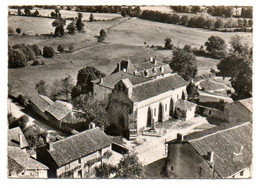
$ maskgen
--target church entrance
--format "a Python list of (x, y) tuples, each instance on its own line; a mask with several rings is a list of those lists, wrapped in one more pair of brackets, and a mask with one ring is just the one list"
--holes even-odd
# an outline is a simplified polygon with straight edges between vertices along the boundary
[(158, 121), (161, 122), (163, 121), (163, 106), (160, 102), (159, 107), (159, 112), (158, 117)]
[(152, 111), (150, 107), (148, 107), (147, 118), (147, 127), (152, 127)]

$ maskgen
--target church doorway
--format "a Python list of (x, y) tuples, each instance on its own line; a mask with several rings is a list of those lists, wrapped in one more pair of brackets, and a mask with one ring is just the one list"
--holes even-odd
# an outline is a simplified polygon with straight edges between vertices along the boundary
[(163, 121), (163, 106), (160, 102), (159, 107), (159, 112), (158, 117), (158, 121), (161, 122)]

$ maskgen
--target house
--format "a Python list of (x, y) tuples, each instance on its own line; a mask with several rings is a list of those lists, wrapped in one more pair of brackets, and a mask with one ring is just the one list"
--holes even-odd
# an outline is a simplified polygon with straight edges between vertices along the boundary
[(173, 178), (249, 178), (250, 176), (252, 161), (252, 125), (249, 121), (248, 123), (224, 124), (203, 131), (195, 132), (185, 136), (177, 133), (177, 138), (168, 142), (168, 149), (166, 169), (168, 177)]
[(150, 80), (150, 79), (128, 73), (129, 72), (120, 71), (97, 80), (92, 81), (93, 85), (93, 94), (95, 99), (98, 100), (102, 100), (107, 99), (110, 93), (112, 93), (112, 89), (113, 90), (116, 83), (123, 79), (127, 79), (128, 78), (134, 85), (137, 84), (145, 82)]
[(112, 74), (123, 71), (123, 72), (127, 72), (127, 73), (136, 75), (148, 78), (156, 78), (159, 76), (165, 75), (164, 76), (173, 72), (169, 65), (169, 64), (162, 63), (157, 61), (156, 58), (150, 57), (148, 61), (132, 64), (130, 60), (122, 60), (119, 64), (118, 62), (116, 69), (110, 74)]
[(188, 101), (186, 100), (180, 99), (176, 101), (175, 106), (175, 115), (180, 118), (182, 118), (186, 120), (188, 120), (194, 118), (194, 116), (196, 108), (196, 104)]
[(41, 95), (35, 95), (30, 98), (31, 104), (33, 111), (37, 113), (37, 114), (45, 119), (47, 119), (46, 115), (45, 114), (46, 109), (50, 107), (54, 102), (49, 98), (47, 96)]
[(104, 153), (111, 150), (111, 146), (112, 142), (109, 136), (108, 136), (99, 128), (94, 128), (71, 136), (53, 143), (51, 142), (45, 146), (36, 149), (37, 159), (47, 166), (49, 167), (49, 177), (54, 177), (61, 178), (63, 177), (80, 178), (84, 176), (89, 172), (91, 165), (101, 160)]
[(62, 120), (63, 119), (72, 112), (72, 104), (62, 101), (56, 100), (53, 104), (48, 107), (44, 113), (46, 117), (47, 121), (48, 121), (52, 124), (60, 127)]
[(253, 106), (253, 100), (252, 98), (248, 98), (246, 99), (238, 100), (238, 101), (231, 103), (226, 104), (224, 107), (224, 113), (227, 121), (231, 123), (240, 122), (252, 122)]
[(48, 167), (35, 160), (30, 157), (31, 156), (18, 147), (12, 146), (8, 146), (8, 177), (13, 178), (47, 178), (47, 175)]
[(16, 128), (9, 129), (8, 132), (8, 146), (14, 146), (19, 148), (25, 151), (27, 150), (25, 149), (29, 147), (27, 146), (29, 146), (27, 141), (21, 129), (19, 128), (21, 127), (14, 127)]
[[(176, 103), (179, 99), (185, 99), (187, 95), (186, 92), (186, 87), (187, 83), (181, 76), (176, 73), (167, 76), (145, 82), (139, 84), (133, 85), (129, 79), (123, 79), (116, 84), (110, 96), (109, 100), (109, 104), (107, 109), (109, 116), (111, 125), (118, 127), (116, 128), (121, 131), (123, 136), (127, 138), (135, 137), (139, 133), (143, 130), (148, 128), (152, 128), (154, 124), (158, 122), (162, 122), (167, 120), (174, 115)], [(188, 109), (192, 108), (192, 111), (194, 111), (192, 104)], [(190, 117), (193, 115), (189, 115), (189, 119)]]

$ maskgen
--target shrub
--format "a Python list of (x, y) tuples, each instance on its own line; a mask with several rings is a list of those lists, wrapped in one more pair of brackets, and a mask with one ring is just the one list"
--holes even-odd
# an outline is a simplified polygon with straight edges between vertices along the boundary
[(181, 25), (187, 25), (189, 21), (189, 19), (187, 15), (185, 15), (181, 17), (180, 22)]
[(40, 65), (40, 62), (38, 60), (34, 60), (32, 64), (32, 66)]
[(11, 68), (15, 68), (24, 67), (26, 66), (26, 62), (27, 62), (26, 58), (24, 54), (21, 50), (17, 49), (13, 50), (14, 49), (10, 49), (8, 52), (8, 67)]
[(94, 21), (94, 17), (92, 13), (91, 15), (90, 13), (89, 22), (93, 22)]
[(12, 36), (14, 32), (12, 28), (10, 27), (8, 27), (8, 36)]
[(73, 21), (65, 28), (67, 29), (69, 34), (74, 34), (76, 30), (76, 25), (74, 21)]
[(33, 49), (33, 51), (35, 55), (36, 56), (40, 56), (42, 53), (39, 47), (37, 46), (39, 45), (34, 44), (32, 45), (28, 45), (28, 46), (32, 51)]
[(28, 46), (30, 45), (20, 44), (16, 44), (11, 48), (16, 49), (18, 49), (22, 51), (23, 52), (25, 56), (27, 61), (34, 60), (35, 58), (35, 54), (33, 50)]
[(62, 53), (63, 51), (64, 53), (64, 45), (60, 44), (59, 44), (57, 48), (58, 51)]
[(22, 29), (18, 28), (16, 29), (16, 33), (21, 34), (21, 30)]
[(121, 16), (126, 17), (127, 15), (125, 9), (123, 9), (121, 13)]
[(44, 46), (43, 51), (43, 57), (48, 58), (50, 58), (54, 56), (54, 51), (52, 47)]
[(100, 36), (105, 37), (106, 37), (106, 33), (104, 29), (101, 29), (100, 32)]

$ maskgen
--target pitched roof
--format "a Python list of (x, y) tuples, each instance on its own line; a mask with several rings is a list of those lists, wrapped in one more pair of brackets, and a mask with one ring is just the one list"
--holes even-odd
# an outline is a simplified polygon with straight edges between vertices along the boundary
[(25, 169), (48, 169), (48, 167), (37, 161), (31, 158), (30, 159), (30, 155), (23, 151), (19, 148), (18, 147), (8, 146), (8, 157), (10, 158), (18, 164)]
[(250, 98), (244, 99), (237, 101), (240, 103), (245, 107), (251, 112), (253, 112), (253, 101), (252, 97)]
[[(110, 74), (113, 74), (119, 72), (123, 69), (126, 69), (128, 73), (133, 74), (136, 69), (133, 64), (132, 64), (130, 60), (125, 60), (123, 59), (117, 66), (115, 70)], [(120, 65), (120, 69), (119, 71), (119, 67)]]
[[(28, 147), (28, 143), (21, 129), (19, 128), (21, 127), (14, 127), (16, 128), (9, 129), (8, 132), (8, 145), (11, 146), (16, 146), (22, 148)], [(22, 144), (20, 147), (20, 135), (21, 133)]]
[(31, 100), (32, 103), (36, 106), (43, 112), (51, 105), (54, 103), (53, 101), (46, 96), (42, 95), (36, 95), (32, 96), (30, 100)]
[(159, 62), (158, 62), (155, 64), (148, 61), (144, 61), (146, 62), (135, 63), (134, 66), (137, 70), (138, 71), (140, 71), (154, 68), (161, 67), (161, 66), (166, 64)]
[(197, 105), (196, 104), (186, 100), (180, 99), (176, 101), (175, 106), (181, 109), (188, 110), (193, 107)]
[(147, 78), (144, 78), (140, 76), (133, 75), (125, 72), (119, 72), (112, 74), (105, 77), (104, 76), (102, 83), (98, 83), (98, 81), (97, 80), (93, 81), (95, 82), (102, 86), (107, 87), (111, 89), (114, 89), (115, 84), (119, 82), (120, 80), (128, 78), (131, 82), (134, 85), (145, 82), (151, 80)]
[(130, 97), (130, 99), (134, 102), (141, 101), (158, 95), (163, 93), (174, 89), (179, 88), (186, 85), (187, 83), (179, 74), (175, 73), (174, 73), (169, 76), (164, 77), (156, 79), (133, 86), (132, 89), (132, 94)]
[(171, 73), (173, 72), (169, 65), (169, 64), (158, 65), (158, 64), (155, 65), (149, 62), (145, 62), (147, 63), (139, 63), (143, 66), (140, 67), (147, 67), (145, 68), (140, 68), (139, 72), (136, 74), (144, 77), (155, 77), (155, 76), (164, 74)]
[(64, 165), (75, 160), (88, 155), (110, 145), (112, 142), (109, 136), (108, 136), (99, 128), (94, 128), (66, 138), (62, 140), (52, 143), (53, 145), (53, 150), (47, 150), (54, 160), (59, 167)]
[(247, 123), (237, 124), (225, 124), (203, 131), (191, 133), (191, 134), (184, 137), (184, 140), (189, 142), (201, 156), (206, 156), (207, 152), (214, 151), (214, 170), (222, 177), (228, 177), (233, 175), (243, 169), (249, 167), (252, 163), (252, 124), (248, 122)]
[(62, 119), (70, 113), (72, 112), (72, 105), (69, 103), (68, 103), (61, 101), (57, 100), (57, 101), (47, 108), (46, 111), (47, 112), (51, 114), (53, 116), (58, 120), (61, 120)]

